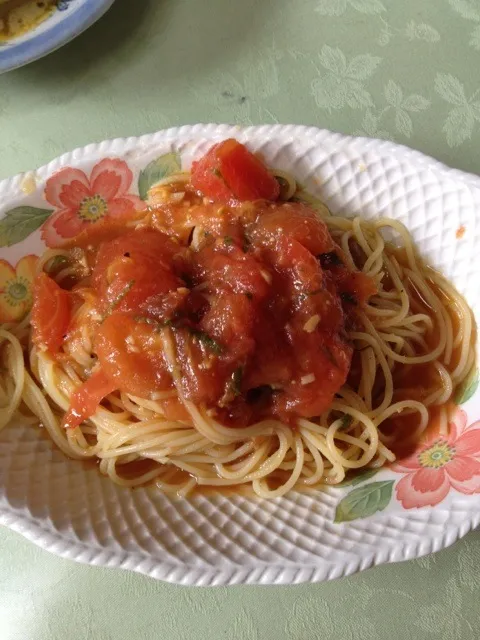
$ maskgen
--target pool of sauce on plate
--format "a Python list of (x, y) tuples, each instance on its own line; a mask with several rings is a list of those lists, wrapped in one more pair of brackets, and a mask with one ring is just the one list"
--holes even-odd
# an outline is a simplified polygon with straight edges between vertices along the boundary
[[(394, 395), (393, 402), (410, 399), (422, 402), (438, 387), (439, 375), (433, 361), (424, 364), (412, 365), (405, 365), (393, 373), (394, 387)], [(391, 447), (398, 459), (413, 453), (418, 443), (412, 440), (406, 443), (403, 434), (407, 436), (416, 430), (418, 423), (418, 412), (391, 418), (383, 424), (386, 433), (397, 433), (398, 437), (395, 444)], [(438, 336), (435, 321), (436, 313), (410, 281), (406, 279), (405, 283), (409, 288), (411, 299), (419, 307), (415, 309), (415, 313), (424, 313), (434, 320), (434, 327), (424, 335), (425, 341), (432, 350), (438, 343)], [(456, 407), (454, 399), (458, 390), (458, 385), (453, 391), (452, 395), (444, 404), (429, 407), (429, 425), (426, 433), (441, 432), (440, 423), (446, 419), (447, 424)], [(444, 308), (447, 312), (452, 325), (453, 340), (461, 331), (460, 320), (455, 310), (455, 303), (434, 281), (427, 279), (430, 288), (437, 298), (441, 300)], [(462, 344), (453, 348), (450, 362), (446, 369), (451, 373), (460, 361)], [(396, 249), (394, 253), (397, 260), (402, 267), (408, 268), (408, 262), (405, 249)], [(470, 340), (471, 349), (475, 349), (477, 340), (477, 328), (472, 313), (472, 332)], [(475, 359), (467, 378), (478, 364)]]
[[(399, 373), (393, 376), (395, 389), (394, 402), (404, 399), (424, 400), (438, 383), (438, 373), (432, 362), (420, 365), (412, 365), (408, 368), (402, 367)], [(418, 443), (408, 439), (408, 435), (416, 430), (418, 423), (418, 413), (393, 417), (383, 423), (382, 428), (386, 433), (394, 433), (398, 435), (393, 446), (389, 445), (396, 454), (398, 459), (408, 455), (413, 451)], [(225, 487), (205, 486), (197, 486), (189, 493), (189, 497), (201, 495), (206, 497), (218, 495), (229, 496), (240, 495), (246, 497), (256, 496), (250, 485), (239, 484)], [(455, 409), (455, 389), (451, 399), (442, 405), (429, 407), (430, 422), (427, 431), (433, 432), (438, 429), (442, 413), (448, 417)], [(430, 280), (429, 285), (437, 297), (442, 300), (452, 322), (453, 337), (457, 335), (460, 329), (458, 317), (454, 312), (454, 302), (440, 290), (436, 284)], [(150, 471), (157, 463), (147, 460), (140, 460), (118, 468), (119, 475), (126, 478)], [(412, 296), (418, 308), (415, 312), (425, 313), (434, 319), (433, 310), (418, 292), (412, 289)], [(288, 481), (288, 475), (280, 473), (269, 482), (271, 490)], [(403, 267), (409, 267), (404, 250), (397, 249), (394, 256)], [(460, 359), (460, 347), (454, 347), (449, 370), (453, 370)], [(96, 458), (79, 461), (88, 470), (98, 467), (100, 461)], [(436, 346), (437, 340), (435, 329), (424, 336), (429, 347)], [(476, 348), (477, 330), (473, 319), (473, 327), (471, 339), (472, 348)], [(185, 472), (179, 471), (177, 480), (179, 484), (191, 477)], [(307, 486), (300, 486), (296, 490), (307, 492), (318, 490)], [(46, 429), (39, 429), (45, 437), (50, 440)], [(146, 484), (155, 490), (155, 479)], [(358, 473), (366, 470), (361, 468)], [(423, 381), (419, 386), (418, 380)]]

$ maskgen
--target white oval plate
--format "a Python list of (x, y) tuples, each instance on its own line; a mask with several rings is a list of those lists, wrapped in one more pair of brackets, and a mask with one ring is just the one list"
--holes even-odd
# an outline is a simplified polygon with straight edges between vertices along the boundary
[[(280, 584), (315, 582), (350, 574), (377, 564), (414, 558), (444, 548), (476, 526), (480, 520), (480, 398), (475, 375), (457, 396), (458, 408), (453, 416), (449, 438), (429, 436), (419, 446), (416, 460), (358, 478), (356, 484), (309, 493), (296, 493), (270, 501), (234, 496), (217, 496), (173, 499), (152, 488), (131, 491), (115, 486), (92, 468), (66, 459), (36, 427), (13, 425), (0, 432), (0, 523), (20, 533), (38, 545), (61, 556), (89, 564), (129, 569), (163, 580), (189, 585)], [(480, 179), (448, 168), (422, 154), (385, 141), (352, 138), (312, 128), (279, 125), (246, 128), (224, 125), (198, 125), (171, 129), (142, 137), (102, 142), (68, 153), (33, 173), (21, 175), (0, 183), (0, 291), (0, 317), (19, 314), (18, 304), (27, 306), (31, 261), (26, 255), (40, 255), (47, 242), (50, 246), (79, 229), (78, 202), (62, 200), (62, 188), (77, 179), (108, 203), (117, 198), (136, 198), (173, 163), (180, 162), (185, 169), (214, 142), (233, 136), (262, 154), (270, 165), (291, 172), (312, 192), (324, 199), (332, 211), (343, 215), (390, 216), (406, 223), (426, 258), (449, 277), (468, 300), (478, 321), (480, 314), (480, 262), (477, 257), (480, 235)], [(8, 284), (27, 282), (27, 297), (14, 305), (5, 292)], [(452, 448), (453, 460), (429, 459), (434, 442)], [(94, 178), (101, 173), (103, 186), (95, 191)]]

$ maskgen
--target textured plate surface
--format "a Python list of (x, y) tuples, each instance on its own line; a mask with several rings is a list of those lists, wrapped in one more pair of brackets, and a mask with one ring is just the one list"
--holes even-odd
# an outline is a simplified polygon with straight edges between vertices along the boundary
[[(408, 559), (439, 550), (462, 536), (480, 523), (480, 478), (473, 472), (462, 481), (449, 481), (448, 465), (441, 469), (445, 492), (433, 495), (427, 486), (428, 502), (404, 491), (414, 471), (385, 470), (358, 486), (292, 495), (266, 502), (254, 498), (215, 496), (184, 500), (169, 498), (154, 489), (124, 490), (103, 479), (95, 469), (64, 458), (38, 428), (17, 424), (0, 432), (0, 521), (49, 551), (84, 563), (130, 569), (161, 579), (187, 585), (264, 584), (286, 584), (335, 578), (385, 562)], [(184, 169), (213, 143), (232, 135), (262, 154), (270, 165), (289, 171), (312, 192), (324, 199), (333, 213), (371, 217), (388, 216), (405, 222), (426, 258), (449, 277), (468, 300), (478, 320), (480, 313), (480, 264), (474, 251), (480, 244), (480, 179), (448, 168), (412, 150), (383, 141), (347, 137), (312, 128), (279, 125), (247, 128), (223, 125), (197, 125), (168, 130), (144, 137), (108, 141), (76, 150), (27, 175), (20, 175), (0, 183), (0, 218), (20, 206), (46, 208), (45, 182), (63, 167), (82, 169), (87, 177), (105, 158), (118, 159), (132, 171), (129, 193), (138, 194), (137, 182), (151, 162), (171, 152), (179, 153)], [(480, 466), (480, 400), (473, 383), (454, 419), (458, 442), (468, 428), (469, 456)], [(0, 250), (2, 259), (13, 265), (26, 255), (43, 251), (42, 229), (35, 230), (24, 239)], [(341, 502), (343, 517), (338, 517)]]

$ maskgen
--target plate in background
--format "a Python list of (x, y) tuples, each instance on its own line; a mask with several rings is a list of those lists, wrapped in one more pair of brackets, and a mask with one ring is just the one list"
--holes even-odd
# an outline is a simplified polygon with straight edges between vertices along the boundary
[(113, 4), (114, 0), (58, 0), (57, 7), (51, 15), (36, 27), (19, 37), (0, 44), (0, 73), (17, 68), (38, 59), (59, 48), (76, 37), (98, 20)]

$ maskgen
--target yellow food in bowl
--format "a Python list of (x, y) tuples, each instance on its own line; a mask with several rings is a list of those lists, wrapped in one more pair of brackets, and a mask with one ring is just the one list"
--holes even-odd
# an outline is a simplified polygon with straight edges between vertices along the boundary
[(52, 13), (55, 7), (56, 0), (0, 0), (0, 41), (8, 40), (17, 37), (34, 28)]

